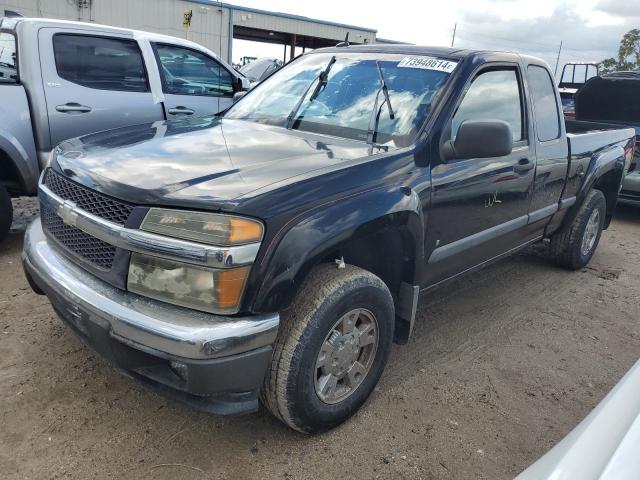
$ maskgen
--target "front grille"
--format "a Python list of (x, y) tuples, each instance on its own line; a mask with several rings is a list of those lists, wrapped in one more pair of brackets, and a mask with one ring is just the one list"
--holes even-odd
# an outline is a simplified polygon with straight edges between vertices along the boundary
[(65, 200), (69, 200), (75, 203), (79, 208), (104, 219), (122, 225), (126, 222), (133, 209), (132, 205), (119, 201), (87, 188), (67, 179), (53, 170), (49, 168), (45, 175), (44, 184), (54, 193)]
[(58, 215), (42, 205), (41, 210), (41, 218), (45, 229), (63, 246), (80, 257), (85, 259), (98, 268), (107, 271), (112, 267), (116, 251), (116, 247), (109, 244), (89, 235), (73, 226), (66, 225)]

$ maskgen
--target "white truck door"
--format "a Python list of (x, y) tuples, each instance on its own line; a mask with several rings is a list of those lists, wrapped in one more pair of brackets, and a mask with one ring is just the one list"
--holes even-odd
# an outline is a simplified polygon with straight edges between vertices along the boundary
[(77, 29), (42, 28), (39, 32), (40, 57), (52, 147), (67, 139), (98, 131), (165, 119), (161, 103), (155, 103), (151, 92), (143, 58), (137, 41), (125, 34), (121, 35), (105, 32)]
[(218, 61), (205, 53), (187, 47), (158, 42), (154, 42), (153, 45), (157, 60), (165, 99), (164, 105), (167, 119), (175, 118), (187, 115), (201, 116), (215, 114), (233, 104), (234, 85), (235, 77)]

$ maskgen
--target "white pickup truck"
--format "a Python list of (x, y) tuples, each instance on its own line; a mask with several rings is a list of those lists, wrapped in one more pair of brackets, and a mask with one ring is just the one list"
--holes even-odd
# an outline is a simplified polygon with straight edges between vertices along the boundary
[(45, 19), (0, 18), (0, 241), (7, 234), (12, 220), (11, 196), (36, 194), (39, 174), (46, 164), (52, 148), (67, 139), (98, 131), (188, 115), (200, 116), (214, 114), (232, 105), (234, 93), (250, 88), (249, 81), (209, 50), (193, 42), (173, 37), (94, 24)]

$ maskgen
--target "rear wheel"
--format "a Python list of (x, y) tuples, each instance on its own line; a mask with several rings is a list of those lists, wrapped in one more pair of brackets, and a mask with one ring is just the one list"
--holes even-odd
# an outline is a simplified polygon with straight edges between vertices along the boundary
[(599, 242), (604, 224), (606, 212), (606, 199), (600, 190), (591, 190), (587, 196), (573, 222), (552, 237), (551, 242), (551, 253), (557, 263), (565, 268), (576, 270), (585, 267), (592, 257)]
[(12, 224), (13, 210), (11, 199), (9, 194), (4, 186), (0, 184), (0, 242), (5, 238)]
[(318, 433), (339, 425), (353, 415), (366, 400), (377, 383), (386, 364), (392, 341), (395, 316), (392, 296), (383, 281), (369, 272), (354, 266), (339, 269), (334, 265), (322, 265), (311, 272), (301, 287), (288, 311), (282, 314), (282, 322), (275, 345), (272, 363), (266, 375), (262, 391), (262, 401), (271, 412), (290, 427), (304, 433)]

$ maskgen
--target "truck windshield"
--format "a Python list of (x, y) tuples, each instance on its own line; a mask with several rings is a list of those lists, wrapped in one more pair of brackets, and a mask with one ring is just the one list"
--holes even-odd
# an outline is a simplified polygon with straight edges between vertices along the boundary
[[(258, 86), (225, 114), (226, 118), (239, 119), (274, 125), (284, 126), (312, 132), (365, 141), (369, 130), (376, 97), (381, 87), (377, 63), (380, 67), (388, 89), (388, 96), (394, 112), (393, 119), (389, 115), (389, 109), (381, 101), (378, 106), (379, 112), (376, 141), (381, 144), (389, 143), (399, 147), (410, 145), (428, 115), (435, 97), (456, 65), (456, 61), (449, 61), (426, 56), (345, 52), (337, 54), (309, 54), (277, 72)], [(335, 56), (336, 60), (331, 66), (324, 82), (319, 77)], [(291, 122), (288, 118), (293, 111), (296, 117)], [(317, 82), (323, 83), (317, 91)], [(298, 105), (303, 94), (304, 100)]]

